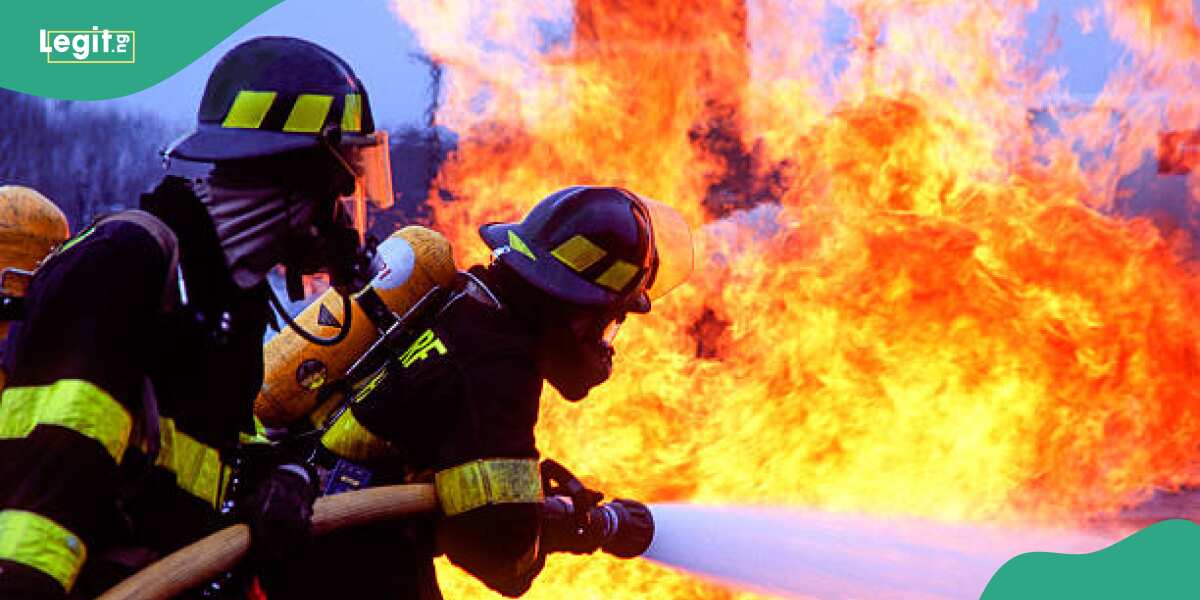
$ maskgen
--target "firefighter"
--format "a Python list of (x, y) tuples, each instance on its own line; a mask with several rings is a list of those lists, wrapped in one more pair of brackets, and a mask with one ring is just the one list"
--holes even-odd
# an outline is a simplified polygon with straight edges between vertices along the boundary
[[(297, 579), (271, 598), (350, 597), (440, 598), (431, 559), (440, 553), (498, 592), (514, 598), (526, 592), (551, 552), (591, 553), (600, 548), (623, 558), (644, 553), (652, 538), (652, 519), (644, 505), (621, 499), (592, 510), (601, 496), (586, 490), (563, 469), (547, 461), (540, 473), (534, 431), (544, 381), (569, 401), (579, 401), (611, 375), (615, 331), (630, 313), (648, 313), (651, 301), (680, 283), (692, 269), (691, 236), (681, 217), (670, 208), (617, 187), (575, 187), (565, 188), (541, 201), (520, 224), (489, 224), (479, 230), (495, 256), (489, 265), (472, 267), (403, 323), (411, 332), (408, 348), (355, 388), (347, 408), (322, 435), (319, 457), (328, 493), (366, 484), (435, 481), (443, 515), (422, 523), (378, 527), (329, 535), (291, 569), (295, 572), (325, 572), (329, 577)], [(556, 484), (550, 494), (565, 496), (543, 500), (545, 478)]]
[[(364, 187), (363, 153), (380, 152), (365, 89), (347, 64), (328, 50), (297, 38), (265, 37), (244, 42), (222, 57), (207, 82), (194, 131), (168, 149), (169, 174), (141, 200), (141, 209), (102, 218), (57, 249), (36, 271), (25, 299), (25, 318), (14, 325), (4, 354), (9, 381), (0, 399), (0, 598), (93, 597), (138, 568), (233, 519), (249, 522), (256, 560), (267, 566), (307, 538), (316, 479), (307, 466), (271, 446), (242, 442), (253, 433), (252, 403), (263, 378), (262, 340), (270, 317), (268, 272), (282, 264), (293, 292), (302, 274), (325, 268), (335, 285), (354, 290), (365, 260), (341, 199)], [(204, 174), (199, 180), (173, 175), (197, 169)]]

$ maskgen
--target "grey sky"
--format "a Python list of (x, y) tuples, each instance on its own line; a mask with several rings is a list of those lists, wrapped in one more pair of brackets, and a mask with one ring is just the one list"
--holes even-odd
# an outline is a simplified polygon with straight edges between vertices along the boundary
[(115, 107), (150, 110), (183, 127), (194, 118), (207, 77), (221, 56), (242, 41), (261, 35), (288, 35), (305, 38), (328, 48), (350, 63), (370, 93), (376, 120), (386, 127), (420, 122), (428, 100), (429, 71), (411, 55), (420, 50), (412, 33), (389, 11), (386, 0), (286, 0), (244, 26), (186, 68), (164, 81), (140, 93), (100, 104)]

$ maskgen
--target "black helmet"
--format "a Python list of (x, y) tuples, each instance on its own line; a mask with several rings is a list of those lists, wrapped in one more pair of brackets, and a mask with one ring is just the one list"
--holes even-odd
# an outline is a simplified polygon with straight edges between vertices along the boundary
[(481, 237), (492, 249), (496, 260), (510, 267), (524, 280), (555, 299), (577, 305), (641, 312), (649, 311), (651, 299), (660, 297), (685, 279), (692, 269), (692, 247), (690, 231), (681, 216), (671, 208), (618, 187), (575, 186), (556, 191), (536, 205), (521, 223), (491, 223), (480, 228)]
[(255, 158), (319, 145), (324, 141), (334, 144), (373, 145), (374, 124), (366, 92), (360, 80), (343, 60), (331, 52), (311, 42), (289, 37), (258, 37), (240, 44), (221, 58), (208, 80), (199, 110), (196, 130), (166, 150), (167, 157), (204, 162)]

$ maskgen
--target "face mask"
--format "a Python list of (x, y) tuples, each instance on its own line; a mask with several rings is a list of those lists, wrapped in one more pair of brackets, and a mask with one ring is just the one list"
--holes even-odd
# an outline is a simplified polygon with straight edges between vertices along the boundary
[(281, 187), (267, 184), (230, 183), (214, 171), (208, 192), (201, 199), (212, 218), (233, 280), (241, 289), (249, 289), (259, 284), (269, 270), (277, 264), (289, 261), (289, 254), (313, 245), (319, 237), (315, 224), (319, 206), (323, 203), (301, 197)]
[(566, 399), (573, 402), (583, 399), (592, 389), (608, 380), (611, 376), (614, 351), (612, 344), (624, 316), (613, 317), (589, 311), (553, 319), (542, 329), (539, 362), (544, 377)]
[[(330, 274), (331, 284), (343, 293), (351, 293), (366, 285), (371, 249), (364, 250), (346, 203), (337, 201), (338, 194), (355, 188), (353, 176), (321, 152), (306, 157), (291, 157), (287, 165), (272, 164), (232, 165), (214, 170), (210, 178), (211, 193), (203, 200), (213, 218), (232, 276), (240, 287), (248, 288), (258, 284), (269, 270), (278, 264), (284, 264), (287, 274), (289, 295), (298, 300), (303, 296), (300, 276), (323, 270)], [(292, 182), (285, 185), (281, 177), (266, 174), (278, 172)]]
[(371, 260), (375, 252), (374, 242), (370, 241), (366, 248), (361, 247), (358, 230), (349, 225), (348, 220), (338, 218), (330, 222), (318, 222), (316, 228), (318, 235), (299, 252), (289, 253), (289, 262), (285, 263), (288, 279), (289, 294), (294, 301), (299, 299), (294, 292), (297, 286), (302, 287), (299, 276), (323, 270), (329, 274), (330, 285), (340, 293), (347, 295), (362, 289), (371, 277)]

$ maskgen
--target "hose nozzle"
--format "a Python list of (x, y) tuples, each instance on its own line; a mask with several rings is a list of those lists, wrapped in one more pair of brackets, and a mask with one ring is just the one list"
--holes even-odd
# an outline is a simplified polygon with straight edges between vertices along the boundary
[(601, 549), (608, 553), (621, 558), (632, 558), (642, 555), (650, 546), (654, 533), (654, 521), (648, 508), (642, 503), (625, 499), (617, 499), (609, 503), (601, 505), (591, 511), (590, 521), (603, 523), (603, 531)]
[(583, 513), (577, 513), (571, 498), (567, 496), (550, 496), (543, 502), (543, 541), (548, 551), (561, 551), (587, 555), (599, 549), (621, 558), (632, 558), (642, 555), (648, 548), (654, 536), (654, 522), (651, 514), (646, 506), (633, 500), (619, 499), (595, 506)]

